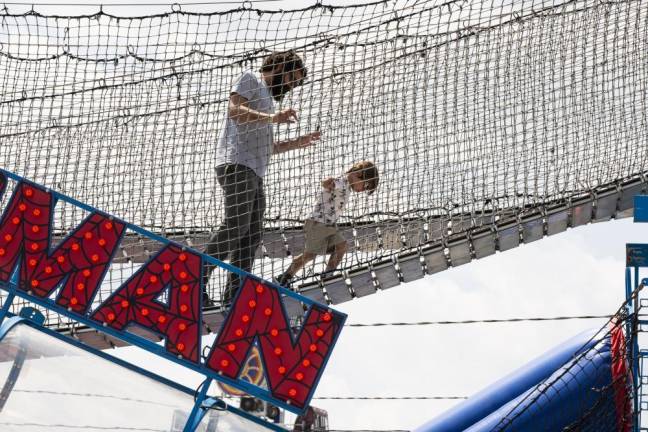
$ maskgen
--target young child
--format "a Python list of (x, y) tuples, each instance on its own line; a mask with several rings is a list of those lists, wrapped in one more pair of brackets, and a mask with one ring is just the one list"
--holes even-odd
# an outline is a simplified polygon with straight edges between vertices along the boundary
[(367, 192), (371, 194), (376, 190), (379, 178), (376, 166), (370, 161), (361, 161), (356, 163), (343, 175), (337, 178), (328, 178), (322, 181), (322, 190), (310, 218), (306, 220), (304, 225), (305, 241), (305, 249), (303, 254), (294, 258), (287, 270), (275, 278), (276, 282), (284, 286), (289, 286), (295, 274), (318, 255), (331, 254), (327, 264), (325, 272), (331, 272), (338, 266), (347, 250), (346, 241), (338, 230), (336, 223), (344, 208), (350, 191), (357, 192)]

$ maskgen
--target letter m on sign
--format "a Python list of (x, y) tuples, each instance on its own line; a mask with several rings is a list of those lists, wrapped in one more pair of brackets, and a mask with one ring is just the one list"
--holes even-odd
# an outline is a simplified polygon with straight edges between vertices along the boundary
[(270, 394), (275, 399), (299, 408), (305, 408), (308, 404), (345, 320), (345, 315), (314, 303), (303, 319), (303, 323), (296, 334), (290, 324), (284, 309), (279, 289), (248, 277), (245, 281), (231, 310), (211, 350), (207, 363), (208, 367), (230, 378), (237, 379), (256, 339), (264, 366)]
[[(87, 311), (124, 232), (125, 224), (98, 212), (93, 212), (69, 235), (59, 243), (55, 249), (51, 250), (52, 221), (55, 198), (52, 193), (40, 186), (21, 181), (17, 183), (13, 194), (7, 205), (0, 221), (0, 282), (9, 282), (16, 266), (20, 266), (18, 285), (19, 289), (30, 292), (39, 297), (46, 298), (60, 285), (62, 286), (56, 300), (57, 304), (82, 315)], [(4, 192), (8, 182), (7, 177), (0, 172), (0, 197)]]

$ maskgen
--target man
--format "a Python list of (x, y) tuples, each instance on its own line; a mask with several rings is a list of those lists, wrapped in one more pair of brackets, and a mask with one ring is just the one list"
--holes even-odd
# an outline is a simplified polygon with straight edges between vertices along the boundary
[[(231, 89), (227, 117), (217, 145), (216, 158), (217, 179), (224, 192), (225, 217), (220, 227), (209, 239), (205, 253), (223, 262), (229, 255), (231, 264), (246, 271), (251, 271), (256, 251), (262, 238), (265, 201), (263, 179), (272, 154), (307, 147), (320, 138), (320, 132), (315, 132), (293, 139), (277, 142), (273, 140), (273, 124), (294, 123), (297, 119), (297, 112), (290, 108), (275, 111), (275, 101), (280, 102), (287, 93), (303, 83), (307, 73), (301, 58), (293, 51), (274, 53), (265, 58), (261, 69), (257, 72), (250, 70), (243, 73)], [(222, 298), (223, 307), (228, 307), (241, 282), (237, 275), (230, 273)], [(206, 290), (207, 284), (214, 266), (207, 265), (203, 280), (203, 304), (212, 305)]]

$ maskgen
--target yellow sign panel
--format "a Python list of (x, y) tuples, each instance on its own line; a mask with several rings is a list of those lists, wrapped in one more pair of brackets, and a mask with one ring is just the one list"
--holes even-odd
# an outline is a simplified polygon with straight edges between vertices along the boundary
[[(257, 386), (265, 386), (265, 379), (259, 351), (257, 347), (253, 346), (250, 351), (250, 355), (248, 358), (239, 378), (243, 381), (245, 381)], [(247, 394), (242, 391), (223, 383), (218, 382), (218, 384), (225, 393), (232, 396), (243, 396)]]

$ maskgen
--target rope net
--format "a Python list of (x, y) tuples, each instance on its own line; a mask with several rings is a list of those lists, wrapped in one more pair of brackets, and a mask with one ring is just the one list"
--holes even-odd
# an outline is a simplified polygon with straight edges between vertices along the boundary
[[(647, 107), (648, 64), (644, 60), (647, 49), (648, 4), (637, 0), (601, 1), (476, 1), (396, 0), (345, 6), (314, 5), (291, 11), (262, 10), (249, 3), (226, 12), (189, 12), (175, 6), (167, 13), (135, 17), (115, 16), (102, 11), (86, 16), (45, 16), (34, 10), (14, 14), (9, 7), (0, 12), (0, 166), (140, 226), (203, 250), (225, 217), (224, 193), (218, 179), (217, 149), (228, 115), (231, 89), (246, 70), (256, 74), (269, 54), (293, 49), (307, 68), (307, 77), (274, 106), (274, 113), (292, 107), (299, 119), (293, 124), (274, 124), (270, 132), (276, 143), (319, 131), (322, 137), (308, 146), (273, 155), (262, 178), (265, 197), (262, 238), (250, 271), (267, 279), (284, 271), (304, 249), (304, 225), (322, 194), (324, 178), (343, 176), (357, 161), (373, 161), (381, 178), (374, 194), (350, 193), (336, 226), (347, 247), (336, 272), (367, 268), (434, 244), (446, 245), (447, 239), (583, 196), (648, 172)], [(134, 234), (121, 248), (132, 262), (143, 262), (154, 250)], [(75, 227), (82, 216), (79, 209), (58, 212), (53, 224), (63, 235)], [(294, 276), (304, 284), (325, 270), (325, 259), (320, 257)], [(218, 299), (225, 284), (223, 273), (209, 281), (209, 296)], [(246, 125), (251, 132), (269, 127), (256, 121)]]

